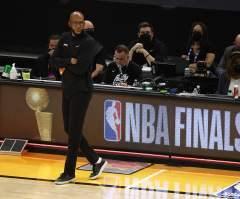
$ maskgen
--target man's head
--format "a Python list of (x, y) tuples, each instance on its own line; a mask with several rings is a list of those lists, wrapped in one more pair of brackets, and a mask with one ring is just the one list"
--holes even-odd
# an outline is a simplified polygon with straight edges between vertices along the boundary
[(77, 11), (75, 11), (71, 13), (70, 16), (68, 24), (69, 26), (72, 30), (72, 32), (73, 36), (76, 36), (80, 34), (84, 28), (85, 23), (84, 20), (84, 16), (81, 12)]
[(238, 34), (235, 39), (234, 46), (235, 44), (235, 50), (240, 50), (240, 34)]
[(152, 39), (153, 35), (153, 26), (148, 22), (143, 22), (139, 24), (138, 29), (138, 34), (139, 38), (142, 34), (146, 34), (146, 33), (150, 35)]
[(139, 24), (138, 29), (138, 37), (140, 38), (141, 42), (144, 46), (147, 46), (151, 41), (154, 34), (153, 31), (153, 26), (148, 22), (143, 22)]
[(48, 49), (50, 50), (55, 49), (57, 45), (60, 38), (60, 35), (56, 34), (52, 34), (49, 38)]
[(127, 46), (123, 45), (118, 45), (115, 49), (115, 61), (116, 65), (121, 65), (121, 67), (126, 66), (128, 66), (129, 60), (129, 50)]
[(84, 31), (91, 36), (94, 37), (94, 26), (92, 22), (88, 20), (85, 20), (85, 22)]

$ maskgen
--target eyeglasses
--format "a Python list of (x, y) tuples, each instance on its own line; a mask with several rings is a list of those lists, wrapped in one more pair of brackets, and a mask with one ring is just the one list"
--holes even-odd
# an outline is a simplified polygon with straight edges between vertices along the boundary
[(74, 22), (70, 22), (75, 26), (80, 25), (80, 26), (84, 25), (84, 21), (76, 22), (78, 21), (72, 21)]

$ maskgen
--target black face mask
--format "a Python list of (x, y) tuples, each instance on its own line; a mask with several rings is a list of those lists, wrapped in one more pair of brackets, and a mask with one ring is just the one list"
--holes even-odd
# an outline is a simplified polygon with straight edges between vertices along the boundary
[(196, 31), (195, 30), (192, 34), (192, 38), (194, 42), (195, 40), (197, 42), (201, 40), (202, 38), (202, 34), (200, 32)]
[(95, 38), (95, 34), (94, 30), (89, 30), (84, 32), (86, 33), (92, 37)]
[(151, 42), (151, 36), (149, 34), (146, 33), (141, 35), (140, 36), (141, 43), (145, 46), (144, 47), (148, 46)]
[(240, 74), (240, 65), (236, 65), (238, 66), (234, 66), (234, 70), (236, 74), (237, 73)]

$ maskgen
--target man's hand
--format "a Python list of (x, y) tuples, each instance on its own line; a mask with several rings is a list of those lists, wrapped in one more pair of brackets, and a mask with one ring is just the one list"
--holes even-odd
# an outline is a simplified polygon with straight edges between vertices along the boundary
[(136, 50), (144, 48), (143, 46), (144, 45), (140, 43), (136, 43), (132, 48), (131, 50), (133, 51), (137, 51)]
[(50, 56), (51, 57), (54, 51), (54, 49), (50, 50), (48, 53)]
[(197, 63), (193, 63), (189, 65), (190, 71), (191, 72), (196, 72), (197, 67)]
[(148, 54), (148, 53), (144, 48), (140, 48), (135, 51), (138, 53), (144, 54), (144, 56)]
[(71, 58), (71, 64), (77, 64), (77, 59), (75, 58)]

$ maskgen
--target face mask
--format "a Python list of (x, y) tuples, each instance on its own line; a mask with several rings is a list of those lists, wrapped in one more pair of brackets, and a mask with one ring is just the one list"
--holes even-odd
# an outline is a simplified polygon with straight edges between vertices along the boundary
[(151, 40), (151, 36), (149, 34), (145, 33), (145, 34), (140, 35), (140, 39), (142, 44), (145, 46), (150, 44)]
[(234, 66), (234, 70), (236, 74), (237, 73), (240, 74), (240, 65), (236, 65), (238, 66)]
[(192, 38), (194, 42), (195, 40), (197, 42), (201, 40), (202, 38), (202, 34), (200, 32), (196, 31), (195, 30), (192, 34)]
[(84, 32), (88, 33), (87, 34), (94, 38), (95, 38), (95, 34), (94, 30), (89, 30)]

